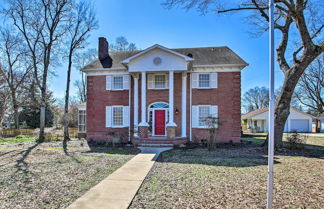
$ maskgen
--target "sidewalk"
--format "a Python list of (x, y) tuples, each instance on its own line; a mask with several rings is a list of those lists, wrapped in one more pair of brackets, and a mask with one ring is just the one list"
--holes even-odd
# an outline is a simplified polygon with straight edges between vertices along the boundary
[(143, 151), (137, 155), (98, 184), (92, 188), (70, 205), (67, 209), (127, 209), (137, 192), (146, 176), (152, 167), (159, 154), (167, 149), (159, 148), (148, 148), (144, 149), (140, 149)]

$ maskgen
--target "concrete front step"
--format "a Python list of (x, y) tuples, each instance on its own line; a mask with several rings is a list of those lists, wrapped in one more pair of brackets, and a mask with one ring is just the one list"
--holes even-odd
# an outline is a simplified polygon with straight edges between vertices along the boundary
[(140, 147), (173, 147), (173, 144), (172, 143), (166, 144), (151, 143), (138, 143), (137, 146)]

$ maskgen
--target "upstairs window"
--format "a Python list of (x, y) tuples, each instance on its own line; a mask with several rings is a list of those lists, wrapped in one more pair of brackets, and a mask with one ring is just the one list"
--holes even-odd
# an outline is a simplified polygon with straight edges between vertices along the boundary
[(154, 81), (154, 85), (155, 89), (161, 89), (166, 88), (166, 75), (162, 74), (157, 74), (156, 76), (155, 74)]
[(123, 89), (123, 76), (113, 76), (113, 86), (112, 86), (114, 90), (119, 90)]
[(164, 73), (152, 73), (148, 74), (148, 89), (168, 89), (168, 74)]
[(210, 74), (199, 74), (199, 88), (210, 88)]
[(125, 75), (110, 75), (106, 76), (106, 90), (115, 91), (123, 90), (127, 90), (129, 89), (130, 79), (130, 75), (123, 74)]

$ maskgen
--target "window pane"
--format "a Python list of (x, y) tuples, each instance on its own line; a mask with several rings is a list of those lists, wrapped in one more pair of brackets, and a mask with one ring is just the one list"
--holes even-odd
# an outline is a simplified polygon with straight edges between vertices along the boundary
[(210, 87), (210, 75), (208, 74), (199, 74), (199, 87), (203, 88)]
[(164, 75), (155, 75), (155, 83), (154, 81), (155, 85), (155, 88), (166, 88), (166, 76)]
[(114, 76), (113, 79), (113, 89), (123, 89), (123, 76)]
[(113, 126), (122, 126), (123, 124), (123, 107), (113, 107)]
[(200, 107), (199, 108), (199, 126), (203, 126), (207, 125), (205, 124), (206, 120), (209, 116), (210, 114), (210, 110), (209, 106), (202, 106)]

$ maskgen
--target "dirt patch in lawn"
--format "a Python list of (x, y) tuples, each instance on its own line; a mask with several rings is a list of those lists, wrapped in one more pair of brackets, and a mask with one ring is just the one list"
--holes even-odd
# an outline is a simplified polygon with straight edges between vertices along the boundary
[(139, 150), (132, 148), (89, 148), (85, 141), (71, 141), (68, 147), (68, 155), (65, 154), (60, 142), (43, 143), (43, 144), (30, 143), (17, 146), (0, 146), (0, 208), (26, 208), (30, 209), (39, 208), (64, 208), (70, 204), (92, 187), (133, 157)]
[[(247, 146), (219, 148), (213, 152), (209, 152), (204, 149), (182, 150), (174, 150), (162, 153), (159, 159), (155, 164), (134, 199), (130, 208), (265, 208), (266, 202), (267, 160), (264, 149), (258, 146)], [(293, 151), (285, 150), (275, 156), (275, 185), (274, 208), (323, 208), (324, 202), (324, 166), (324, 151), (301, 150)]]

